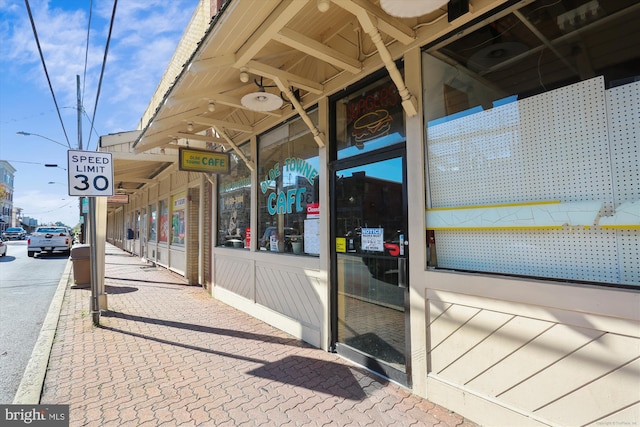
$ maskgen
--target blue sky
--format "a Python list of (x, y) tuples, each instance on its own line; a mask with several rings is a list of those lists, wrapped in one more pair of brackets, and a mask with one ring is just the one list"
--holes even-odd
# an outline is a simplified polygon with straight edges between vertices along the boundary
[[(98, 136), (136, 129), (140, 120), (197, 5), (199, 0), (124, 0), (118, 2), (93, 130), (91, 126), (100, 75), (113, 7), (113, 0), (30, 0), (29, 4), (62, 121), (58, 115), (42, 64), (24, 0), (0, 0), (0, 126), (0, 159), (9, 161), (17, 170), (14, 181), (14, 205), (23, 209), (23, 215), (38, 219), (40, 223), (60, 221), (72, 226), (78, 223), (78, 198), (69, 196), (66, 169), (68, 144), (74, 149), (78, 147), (77, 92), (76, 75), (80, 76), (81, 97), (83, 101), (82, 137), (84, 149), (96, 150)], [(47, 137), (17, 135), (18, 130)], [(91, 26), (87, 50), (87, 33), (91, 12)], [(58, 164), (60, 168), (45, 168), (45, 164)]]

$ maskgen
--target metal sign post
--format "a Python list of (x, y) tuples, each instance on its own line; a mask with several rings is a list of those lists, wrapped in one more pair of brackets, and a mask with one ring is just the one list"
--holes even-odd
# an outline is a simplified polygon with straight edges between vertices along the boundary
[(113, 182), (113, 166), (112, 153), (68, 150), (68, 166), (69, 196), (84, 196), (89, 198), (89, 217), (88, 224), (90, 244), (91, 306), (93, 325), (99, 325), (100, 309), (98, 284), (99, 280), (98, 275), (96, 215), (96, 197), (107, 196), (113, 196), (114, 189)]

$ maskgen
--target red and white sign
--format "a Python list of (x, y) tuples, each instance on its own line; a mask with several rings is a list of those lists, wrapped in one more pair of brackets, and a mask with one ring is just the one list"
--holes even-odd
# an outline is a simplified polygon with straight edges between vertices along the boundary
[(319, 203), (310, 203), (308, 204), (307, 205), (307, 218), (319, 218), (320, 216), (320, 212)]
[(245, 233), (245, 248), (250, 248), (251, 236), (251, 232), (250, 228), (246, 228)]

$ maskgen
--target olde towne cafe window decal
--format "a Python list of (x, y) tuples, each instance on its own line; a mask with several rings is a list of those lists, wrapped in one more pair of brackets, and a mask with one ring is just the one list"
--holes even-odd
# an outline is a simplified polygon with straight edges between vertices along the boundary
[[(298, 118), (260, 137), (259, 144), (258, 175), (260, 180), (259, 187), (259, 223), (258, 246), (260, 250), (283, 253), (319, 255), (319, 163), (318, 148), (307, 126)], [(316, 121), (317, 113), (313, 112), (309, 115)]]

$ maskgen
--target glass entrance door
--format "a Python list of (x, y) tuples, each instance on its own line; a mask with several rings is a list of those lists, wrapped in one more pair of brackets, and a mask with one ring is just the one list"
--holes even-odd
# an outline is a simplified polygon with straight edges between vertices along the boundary
[(407, 210), (403, 150), (396, 150), (369, 163), (349, 164), (335, 171), (333, 179), (333, 227), (335, 242), (332, 249), (334, 268), (334, 310), (333, 329), (335, 346), (338, 352), (353, 360), (403, 384), (408, 384), (408, 293), (407, 272), (408, 246), (406, 216)]

